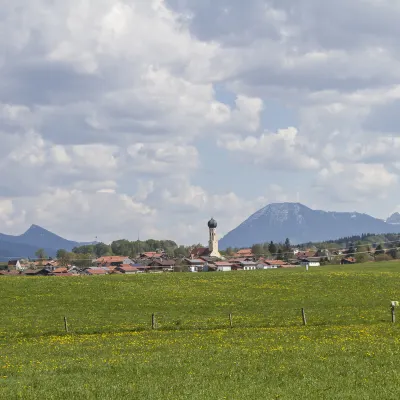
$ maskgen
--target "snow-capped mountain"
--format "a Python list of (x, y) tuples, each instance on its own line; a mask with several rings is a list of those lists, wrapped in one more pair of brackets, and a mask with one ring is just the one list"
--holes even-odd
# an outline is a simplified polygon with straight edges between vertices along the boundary
[(385, 221), (389, 224), (396, 225), (400, 225), (400, 213), (397, 212), (393, 214)]
[(331, 240), (343, 237), (368, 233), (400, 233), (400, 227), (368, 215), (355, 212), (329, 212), (318, 210), (313, 210), (299, 203), (277, 203), (266, 206), (252, 215), (245, 221), (226, 235), (220, 241), (220, 248), (225, 249), (229, 247), (247, 247), (257, 243), (263, 243), (268, 241), (283, 242), (287, 237), (294, 244), (316, 241)]

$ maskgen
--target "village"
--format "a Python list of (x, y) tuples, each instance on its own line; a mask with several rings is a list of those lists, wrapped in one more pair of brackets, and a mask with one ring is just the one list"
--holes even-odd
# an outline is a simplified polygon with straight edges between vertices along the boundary
[[(84, 275), (88, 276), (116, 274), (128, 274), (182, 272), (198, 273), (203, 272), (218, 272), (264, 270), (269, 269), (305, 267), (317, 267), (321, 265), (321, 256), (312, 250), (302, 251), (294, 248), (285, 260), (268, 258), (255, 255), (251, 248), (241, 249), (231, 256), (222, 256), (218, 250), (217, 223), (213, 218), (207, 223), (209, 234), (209, 247), (196, 247), (190, 253), (189, 257), (183, 258), (170, 258), (163, 249), (151, 252), (143, 252), (132, 258), (125, 256), (105, 256), (94, 259), (88, 259), (85, 266), (77, 266), (73, 264), (65, 265), (59, 260), (55, 259), (30, 261), (17, 259), (9, 260), (7, 269), (0, 270), (0, 276), (79, 276)], [(341, 264), (351, 264), (355, 262), (354, 257), (342, 258)]]

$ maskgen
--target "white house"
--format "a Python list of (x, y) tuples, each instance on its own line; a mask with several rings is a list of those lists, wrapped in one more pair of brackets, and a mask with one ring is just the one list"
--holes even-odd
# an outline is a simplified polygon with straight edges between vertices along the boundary
[(276, 269), (279, 267), (276, 265), (271, 265), (268, 263), (258, 263), (256, 267), (256, 268), (260, 270), (271, 269)]
[(227, 272), (232, 271), (232, 264), (228, 262), (220, 261), (221, 262), (216, 262), (213, 264), (217, 267), (216, 271), (219, 272)]
[(200, 259), (188, 259), (188, 258), (184, 260), (184, 264), (186, 264), (188, 269), (188, 272), (198, 272), (203, 271), (203, 266), (204, 268), (205, 261)]
[(301, 259), (300, 261), (300, 265), (303, 266), (314, 267), (318, 267), (320, 266), (320, 262), (316, 260), (312, 259)]
[(257, 263), (252, 261), (242, 261), (239, 263), (243, 268), (243, 270), (253, 270), (257, 269)]

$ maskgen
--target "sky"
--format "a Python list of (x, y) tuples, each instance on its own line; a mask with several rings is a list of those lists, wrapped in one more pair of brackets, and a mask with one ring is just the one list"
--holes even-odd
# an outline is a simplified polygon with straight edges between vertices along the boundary
[(400, 103), (400, 0), (338, 0), (329, 3), (316, 0), (15, 0), (0, 0), (0, 232), (19, 235), (34, 223), (72, 240), (108, 242), (119, 239), (171, 239), (181, 244), (206, 243), (208, 239), (207, 221), (212, 215), (217, 221), (220, 238), (257, 210), (273, 202), (300, 202), (310, 207), (330, 211), (357, 211), (383, 218), (400, 209), (399, 111)]

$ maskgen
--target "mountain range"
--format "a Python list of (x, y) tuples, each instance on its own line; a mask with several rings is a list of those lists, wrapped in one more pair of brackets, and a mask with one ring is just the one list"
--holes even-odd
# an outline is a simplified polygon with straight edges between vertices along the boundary
[(58, 249), (64, 249), (70, 251), (75, 247), (88, 243), (81, 243), (65, 239), (37, 225), (33, 225), (24, 233), (17, 236), (2, 234), (0, 234), (0, 261), (6, 261), (11, 258), (35, 258), (35, 252), (42, 247), (45, 251), (47, 256), (55, 257)]
[(312, 209), (299, 203), (275, 203), (266, 206), (252, 215), (237, 227), (224, 236), (218, 244), (221, 250), (231, 247), (241, 248), (250, 247), (254, 244), (263, 243), (271, 241), (278, 242), (284, 242), (286, 238), (290, 239), (291, 243), (296, 244), (311, 242), (318, 242), (367, 233), (379, 234), (400, 232), (400, 213), (395, 213), (386, 220), (375, 218), (369, 215), (355, 212), (330, 212)]

